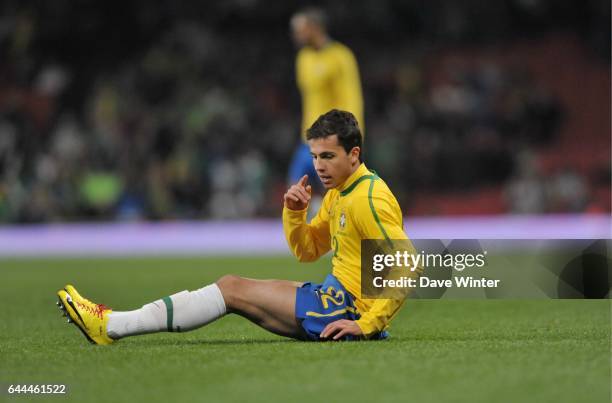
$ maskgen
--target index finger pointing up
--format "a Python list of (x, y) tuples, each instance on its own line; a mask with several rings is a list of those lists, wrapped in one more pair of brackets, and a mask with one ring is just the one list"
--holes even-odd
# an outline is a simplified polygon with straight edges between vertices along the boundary
[(303, 176), (298, 183), (300, 185), (304, 187), (307, 183), (308, 179), (308, 175), (307, 174)]

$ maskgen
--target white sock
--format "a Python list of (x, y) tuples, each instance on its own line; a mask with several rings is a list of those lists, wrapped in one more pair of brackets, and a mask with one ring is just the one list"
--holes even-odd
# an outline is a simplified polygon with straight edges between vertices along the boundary
[(110, 338), (117, 339), (128, 336), (164, 331), (176, 332), (187, 331), (201, 327), (223, 316), (226, 312), (225, 302), (218, 286), (214, 283), (198, 290), (192, 291), (183, 291), (145, 305), (140, 309), (124, 312), (116, 311), (110, 312), (107, 327), (107, 332)]

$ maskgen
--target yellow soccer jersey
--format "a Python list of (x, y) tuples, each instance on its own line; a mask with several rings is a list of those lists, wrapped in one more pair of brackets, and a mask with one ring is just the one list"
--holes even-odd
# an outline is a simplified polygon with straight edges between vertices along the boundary
[(361, 316), (357, 323), (366, 337), (386, 329), (390, 321), (402, 305), (403, 300), (387, 299), (361, 299), (361, 239), (408, 239), (402, 228), (402, 215), (401, 210), (394, 196), (383, 180), (368, 170), (363, 163), (340, 188), (328, 190), (323, 200), (320, 210), (310, 223), (306, 222), (307, 210), (295, 211), (285, 207), (283, 211), (283, 225), (286, 238), (293, 253), (302, 262), (314, 261), (329, 251), (333, 250), (332, 265), (332, 273), (355, 298), (355, 304)]
[(297, 83), (302, 96), (302, 133), (304, 137), (306, 131), (315, 121), (321, 115), (334, 108), (348, 111), (354, 114), (360, 126), (362, 133), (364, 132), (363, 105), (362, 91), (357, 63), (353, 54), (349, 48), (337, 42), (332, 42), (320, 50), (309, 47), (302, 48), (298, 53), (296, 61), (296, 71)]

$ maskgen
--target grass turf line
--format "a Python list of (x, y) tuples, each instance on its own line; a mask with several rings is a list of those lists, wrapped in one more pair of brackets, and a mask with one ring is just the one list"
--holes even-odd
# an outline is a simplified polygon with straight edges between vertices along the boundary
[(229, 316), (199, 330), (183, 334), (165, 333), (125, 339), (109, 347), (90, 346), (74, 326), (65, 324), (55, 305), (55, 291), (70, 281), (88, 298), (120, 310), (132, 309), (177, 291), (198, 288), (229, 272), (254, 277), (321, 281), (329, 269), (329, 260), (301, 266), (291, 258), (247, 258), (68, 259), (0, 260), (2, 319), (0, 323), (0, 384), (55, 383), (68, 384), (67, 396), (10, 396), (0, 390), (0, 401), (40, 401), (44, 400), (101, 402), (200, 401), (275, 401), (310, 402), (319, 398), (327, 401), (504, 402), (610, 402), (610, 300), (409, 300), (392, 324), (390, 341), (346, 343), (301, 343), (271, 335), (241, 318)]

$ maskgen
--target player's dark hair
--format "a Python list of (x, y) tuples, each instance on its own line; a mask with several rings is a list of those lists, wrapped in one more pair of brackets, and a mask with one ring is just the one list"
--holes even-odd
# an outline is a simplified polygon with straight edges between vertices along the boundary
[(328, 27), (328, 17), (326, 13), (323, 9), (316, 7), (308, 7), (300, 10), (295, 13), (294, 16), (302, 16), (306, 18), (311, 22), (317, 25), (326, 31)]
[(328, 112), (320, 116), (306, 132), (306, 136), (307, 140), (327, 137), (331, 135), (337, 135), (339, 144), (343, 147), (348, 154), (355, 147), (360, 147), (359, 161), (363, 162), (362, 156), (363, 152), (362, 143), (362, 136), (356, 119), (352, 113), (336, 109), (333, 109)]

